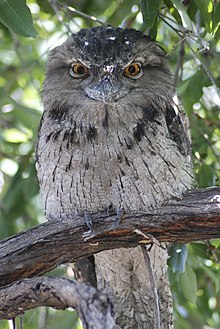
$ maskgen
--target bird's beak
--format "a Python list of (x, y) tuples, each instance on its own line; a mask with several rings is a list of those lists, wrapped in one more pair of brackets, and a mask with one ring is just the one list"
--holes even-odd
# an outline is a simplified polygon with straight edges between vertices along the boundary
[(86, 92), (87, 96), (93, 99), (105, 102), (108, 102), (116, 99), (120, 97), (120, 92), (122, 88), (123, 90), (121, 82), (119, 82), (113, 74), (109, 73), (105, 73), (102, 77), (100, 81), (91, 85), (91, 86), (86, 88), (85, 92)]

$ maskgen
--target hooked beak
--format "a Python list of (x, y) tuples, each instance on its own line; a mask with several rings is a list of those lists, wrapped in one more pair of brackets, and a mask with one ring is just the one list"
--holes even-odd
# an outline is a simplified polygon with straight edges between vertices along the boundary
[(99, 83), (94, 83), (91, 87), (87, 87), (85, 90), (87, 96), (93, 99), (105, 102), (107, 102), (115, 100), (119, 98), (123, 95), (125, 94), (124, 89), (122, 83), (117, 80), (113, 74), (107, 73), (102, 76), (101, 81), (97, 82)]

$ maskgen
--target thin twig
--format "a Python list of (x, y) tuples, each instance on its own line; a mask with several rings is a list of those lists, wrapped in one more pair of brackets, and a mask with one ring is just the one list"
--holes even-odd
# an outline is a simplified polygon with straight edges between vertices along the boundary
[(213, 257), (215, 263), (219, 265), (220, 265), (220, 261), (218, 257), (219, 255), (219, 250), (211, 244), (211, 243), (208, 239), (207, 243), (208, 249)]
[(67, 5), (63, 3), (61, 3), (57, 0), (48, 0), (54, 8), (54, 4), (55, 5), (57, 9), (55, 11), (57, 15), (57, 11), (59, 15), (59, 8), (62, 8), (66, 10), (66, 11), (70, 11), (70, 12), (82, 17), (88, 20), (90, 20), (94, 22), (96, 22), (102, 25), (105, 25), (105, 23), (93, 16), (91, 16), (80, 11), (75, 9), (74, 7)]
[[(180, 33), (181, 32), (185, 34), (193, 34), (193, 31), (189, 30), (180, 24), (175, 20), (171, 18), (170, 17), (165, 15), (160, 12), (159, 14), (158, 12), (158, 17), (159, 17), (168, 25), (172, 28), (174, 27), (166, 21), (168, 20), (171, 21), (173, 23), (178, 27)], [(195, 34), (194, 36), (196, 37)]]
[(189, 43), (190, 42), (186, 39), (187, 44), (194, 55), (198, 60), (202, 66), (204, 71), (207, 75), (209, 79), (215, 87), (219, 95), (220, 95), (220, 90), (216, 83), (214, 78), (209, 70), (206, 65), (196, 52), (194, 50)]
[[(168, 26), (179, 35), (180, 35), (180, 34), (182, 31), (182, 29), (175, 28), (173, 25), (166, 21), (164, 17), (167, 17), (166, 16), (162, 17), (164, 16), (161, 16), (161, 14), (158, 14), (158, 15), (164, 23)], [(179, 27), (177, 23), (176, 25)], [(186, 33), (186, 31), (183, 32)]]
[(47, 309), (44, 305), (44, 307), (41, 307), (39, 313), (38, 320), (38, 324), (37, 329), (46, 329), (47, 316), (48, 312), (47, 313), (48, 309), (48, 307)]
[(90, 20), (94, 22), (96, 22), (102, 25), (105, 25), (105, 23), (93, 16), (88, 15), (82, 12), (77, 10), (71, 6), (63, 5), (63, 7), (65, 7), (70, 11), (86, 19)]
[[(209, 70), (207, 66), (197, 53), (194, 50), (190, 44), (188, 38), (190, 39), (190, 38), (196, 42), (198, 42), (199, 37), (194, 34), (193, 32), (186, 30), (185, 33), (185, 40), (188, 46), (193, 54), (199, 62), (201, 65), (204, 71), (207, 75), (212, 84), (214, 85), (219, 95), (220, 95), (220, 90), (213, 76)], [(181, 26), (181, 28), (179, 30), (175, 28), (170, 24), (167, 21), (163, 16), (165, 16), (160, 14), (159, 14), (159, 16), (163, 21), (166, 24), (181, 38), (184, 38), (182, 37), (183, 31), (183, 27)], [(177, 26), (180, 27), (180, 25), (176, 22), (172, 20), (173, 21), (172, 22), (176, 23)], [(193, 39), (192, 35), (193, 36), (197, 38), (197, 40)], [(172, 19), (168, 18), (169, 19), (171, 20)], [(166, 15), (165, 17), (167, 18)]]
[(186, 36), (184, 36), (181, 40), (180, 44), (180, 48), (179, 52), (178, 57), (176, 68), (174, 76), (174, 81), (175, 87), (182, 78), (183, 67), (184, 53), (185, 55), (184, 46)]
[(16, 329), (16, 319), (14, 318), (13, 317), (12, 322), (13, 329)]
[(161, 248), (161, 249), (165, 250), (165, 249), (157, 239), (152, 235), (148, 233), (149, 234), (146, 234), (140, 230), (138, 229), (134, 229), (134, 231), (132, 231), (139, 235), (143, 237), (144, 239), (145, 240), (140, 240), (139, 243), (142, 244), (154, 244)]
[(20, 329), (23, 329), (23, 315), (20, 315), (19, 318)]
[[(158, 16), (159, 17), (172, 29), (174, 29), (177, 34), (176, 30), (177, 31), (180, 32), (185, 35), (189, 38), (196, 42), (199, 42), (199, 44), (202, 40), (204, 43), (204, 39), (202, 38), (193, 31), (190, 30), (186, 28), (179, 23), (175, 20), (170, 17), (165, 15), (161, 13), (159, 13)], [(167, 19), (168, 20), (176, 25), (179, 28), (175, 29), (170, 23), (168, 23)], [(202, 47), (206, 49), (209, 43), (209, 41), (205, 41), (207, 45), (206, 47), (205, 45)]]
[(149, 255), (147, 251), (146, 246), (142, 245), (141, 246), (142, 250), (145, 261), (146, 266), (148, 271), (150, 284), (152, 289), (153, 295), (153, 299), (154, 305), (153, 310), (154, 308), (154, 327), (155, 329), (159, 329), (161, 328), (160, 323), (160, 315), (159, 304), (159, 300), (157, 290), (156, 283), (153, 270), (151, 263), (151, 261)]
[(59, 22), (62, 23), (63, 23), (63, 18), (61, 14), (60, 13), (59, 8), (57, 4), (57, 1), (55, 0), (48, 0), (49, 3), (53, 9), (56, 15)]
[(62, 15), (60, 12), (61, 5), (55, 0), (48, 0), (48, 1), (53, 9), (57, 17), (58, 21), (62, 24), (64, 24), (67, 30), (67, 31), (71, 32), (69, 26), (69, 24), (65, 23)]

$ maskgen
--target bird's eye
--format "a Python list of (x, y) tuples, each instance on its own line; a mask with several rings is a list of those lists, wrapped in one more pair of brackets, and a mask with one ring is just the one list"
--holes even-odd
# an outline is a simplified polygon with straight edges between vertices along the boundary
[(141, 64), (137, 63), (133, 63), (129, 65), (124, 69), (124, 75), (129, 78), (135, 79), (139, 78), (142, 74), (142, 69)]
[(83, 78), (89, 76), (89, 69), (84, 65), (80, 63), (76, 63), (72, 64), (70, 71), (70, 75), (75, 78)]

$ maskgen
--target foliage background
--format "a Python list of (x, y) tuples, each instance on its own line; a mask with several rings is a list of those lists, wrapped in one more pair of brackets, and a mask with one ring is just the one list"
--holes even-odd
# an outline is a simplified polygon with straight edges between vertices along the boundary
[[(0, 0), (0, 198), (0, 235), (1, 239), (42, 222), (44, 218), (41, 210), (34, 161), (34, 146), (42, 109), (40, 98), (41, 86), (44, 78), (45, 62), (49, 50), (64, 41), (68, 35), (77, 31), (82, 27), (86, 28), (102, 24), (140, 29), (158, 41), (166, 51), (174, 77), (178, 93), (181, 98), (190, 120), (195, 171), (195, 175), (198, 187), (220, 185), (220, 94), (219, 90), (220, 78), (220, 1), (202, 0), (145, 0), (141, 1), (129, 0), (74, 0), (59, 0)], [(183, 246), (175, 246), (174, 251), (175, 258), (171, 262), (170, 277), (175, 308), (175, 329), (220, 329), (220, 294), (219, 257), (220, 240), (213, 241), (189, 244), (185, 272), (181, 273), (181, 267), (187, 251)], [(82, 328), (74, 311), (63, 312), (42, 308), (38, 310), (28, 311), (24, 317), (25, 329), (74, 328)], [(0, 321), (0, 328), (11, 328), (12, 322)], [(63, 274), (65, 271), (62, 267), (54, 272)]]

